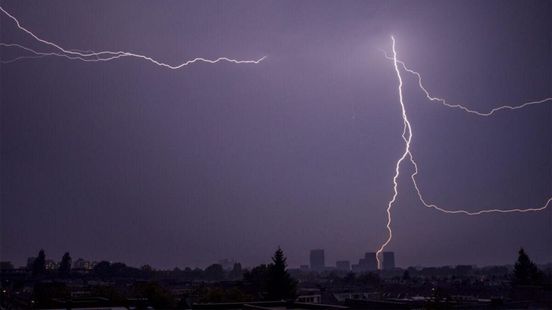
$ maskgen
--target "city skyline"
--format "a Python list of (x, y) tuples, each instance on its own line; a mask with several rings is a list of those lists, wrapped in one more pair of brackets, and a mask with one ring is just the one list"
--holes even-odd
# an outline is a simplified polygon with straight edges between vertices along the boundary
[[(389, 251), (384, 252), (383, 268), (378, 270), (376, 258), (376, 252), (365, 252), (363, 256), (349, 258), (343, 257), (334, 261), (325, 261), (325, 249), (313, 249), (306, 252), (310, 253), (309, 261), (303, 262), (296, 265), (288, 265), (290, 270), (306, 272), (327, 273), (336, 272), (350, 272), (358, 274), (367, 273), (374, 273), (396, 269), (403, 270), (410, 268), (422, 269), (423, 268), (437, 268), (461, 266), (469, 266), (481, 268), (497, 266), (512, 266), (511, 262), (507, 262), (503, 264), (489, 265), (480, 265), (467, 262), (456, 264), (424, 265), (412, 265), (396, 264), (395, 257), (395, 252)], [(226, 271), (230, 271), (236, 263), (245, 269), (250, 269), (255, 267), (255, 265), (242, 264), (242, 262), (233, 258), (222, 258), (215, 261), (200, 265), (193, 266), (189, 265), (180, 265), (165, 267), (160, 267), (153, 264), (147, 263), (141, 266), (137, 265), (130, 267), (140, 267), (146, 265), (158, 270), (171, 270), (175, 268), (183, 269), (186, 268), (198, 268), (202, 269), (215, 264), (220, 265)], [(97, 259), (93, 259), (75, 256), (72, 261), (72, 268), (81, 269), (92, 270), (95, 264), (100, 262), (121, 263), (126, 263), (123, 261), (118, 261), (107, 258)], [(33, 262), (36, 256), (29, 256), (22, 262), (17, 262), (4, 260), (0, 262), (7, 264), (11, 264), (12, 268), (28, 268), (33, 265)], [(56, 257), (49, 255), (46, 250), (46, 269), (55, 270), (59, 269), (59, 264), (62, 260), (62, 256)], [(313, 251), (317, 252), (322, 251), (322, 259), (326, 263), (322, 266), (318, 266), (312, 267), (312, 255)], [(535, 262), (539, 265), (545, 266), (552, 265), (552, 262)], [(385, 258), (386, 255), (391, 256), (390, 263), (386, 267)], [(262, 264), (269, 264), (271, 260), (267, 258)], [(64, 252), (64, 254), (72, 254), (69, 252)]]

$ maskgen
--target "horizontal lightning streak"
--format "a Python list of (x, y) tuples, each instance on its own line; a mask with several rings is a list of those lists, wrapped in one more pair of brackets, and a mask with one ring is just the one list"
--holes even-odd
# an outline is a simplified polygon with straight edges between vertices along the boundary
[[(490, 116), (499, 111), (506, 110), (516, 110), (524, 108), (529, 106), (548, 102), (552, 101), (552, 97), (549, 97), (538, 100), (526, 102), (516, 105), (505, 105), (493, 108), (487, 112), (483, 112), (471, 109), (463, 105), (459, 104), (449, 104), (445, 99), (432, 96), (422, 82), (422, 78), (421, 74), (411, 69), (402, 61), (397, 59), (397, 63), (401, 64), (404, 70), (416, 76), (418, 81), (418, 86), (424, 93), (427, 99), (431, 101), (435, 101), (439, 102), (443, 105), (450, 108), (459, 109), (472, 114), (485, 117)], [(386, 58), (393, 61), (393, 57), (390, 57), (386, 52), (382, 50)]]
[(476, 211), (456, 210), (449, 210), (441, 208), (436, 205), (431, 203), (427, 203), (423, 197), (420, 190), (415, 177), (418, 173), (418, 164), (414, 160), (412, 155), (410, 152), (410, 161), (414, 167), (414, 173), (410, 176), (419, 199), (425, 207), (434, 209), (444, 213), (451, 214), (462, 214), (472, 216), (490, 213), (522, 213), (531, 212), (542, 211), (549, 207), (552, 200), (551, 196), (542, 207), (536, 208), (518, 209), (520, 208), (508, 209), (484, 209)]
[(14, 21), (18, 29), (26, 33), (39, 42), (47, 45), (57, 50), (59, 52), (41, 52), (19, 44), (1, 43), (0, 46), (9, 47), (17, 47), (35, 55), (33, 56), (22, 56), (6, 61), (2, 61), (2, 63), (10, 63), (18, 60), (40, 58), (49, 56), (62, 57), (71, 60), (75, 60), (87, 62), (101, 62), (114, 60), (123, 57), (129, 57), (141, 59), (162, 67), (169, 69), (176, 70), (194, 63), (199, 62), (214, 64), (222, 61), (238, 64), (257, 64), (264, 60), (266, 55), (256, 60), (238, 60), (226, 57), (221, 57), (214, 59), (210, 59), (199, 57), (184, 62), (176, 65), (172, 65), (158, 60), (152, 57), (135, 53), (123, 51), (102, 51), (98, 52), (92, 51), (85, 51), (74, 49), (66, 49), (55, 43), (41, 38), (20, 24), (19, 20), (0, 6), (0, 11)]

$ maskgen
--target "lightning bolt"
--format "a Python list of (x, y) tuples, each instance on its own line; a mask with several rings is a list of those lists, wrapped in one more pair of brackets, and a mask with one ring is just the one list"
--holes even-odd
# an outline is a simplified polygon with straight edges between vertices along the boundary
[(459, 104), (450, 104), (444, 99), (432, 96), (423, 84), (421, 75), (417, 72), (407, 67), (405, 63), (397, 58), (395, 37), (391, 36), (393, 53), (391, 58), (384, 50), (385, 57), (393, 62), (394, 69), (398, 80), (398, 86), (399, 102), (401, 107), (403, 122), (403, 129), (402, 138), (405, 143), (405, 148), (395, 167), (395, 173), (393, 179), (393, 195), (390, 201), (388, 202), (386, 211), (387, 215), (387, 226), (388, 236), (376, 252), (376, 257), (378, 265), (378, 269), (381, 269), (381, 254), (392, 239), (393, 235), (391, 226), (392, 220), (392, 215), (391, 211), (398, 195), (398, 180), (400, 173), (401, 163), (407, 158), (414, 168), (414, 172), (411, 175), (411, 180), (420, 201), (425, 207), (434, 209), (441, 212), (449, 214), (461, 214), (473, 216), (491, 213), (521, 213), (543, 211), (549, 207), (552, 197), (550, 197), (542, 207), (522, 209), (517, 208), (511, 209), (484, 209), (476, 211), (458, 210), (447, 210), (425, 200), (415, 178), (419, 172), (419, 168), (410, 149), (413, 136), (411, 125), (406, 112), (403, 93), (403, 82), (399, 65), (407, 72), (416, 76), (418, 81), (418, 86), (424, 93), (427, 99), (431, 101), (435, 101), (449, 108), (459, 109), (465, 112), (479, 116), (486, 117), (490, 116), (499, 111), (506, 110), (518, 110), (529, 106), (552, 101), (552, 97), (546, 98), (540, 100), (525, 102), (518, 105), (506, 105), (497, 107), (485, 112), (478, 111), (471, 109)]
[(264, 60), (266, 56), (260, 58), (255, 60), (238, 60), (226, 57), (221, 57), (214, 59), (210, 59), (199, 57), (178, 64), (172, 65), (158, 60), (152, 57), (140, 54), (124, 51), (85, 51), (73, 49), (66, 49), (51, 41), (41, 38), (28, 29), (21, 25), (19, 20), (0, 6), (0, 11), (14, 22), (18, 29), (29, 35), (37, 42), (47, 45), (57, 51), (51, 52), (38, 51), (29, 47), (18, 44), (10, 43), (0, 43), (0, 46), (18, 48), (33, 54), (32, 56), (21, 56), (10, 60), (2, 61), (2, 63), (10, 63), (26, 59), (32, 59), (46, 57), (50, 56), (61, 57), (71, 60), (76, 60), (86, 62), (101, 62), (110, 61), (124, 57), (128, 57), (140, 59), (154, 64), (167, 69), (176, 70), (197, 62), (201, 62), (213, 64), (223, 61), (238, 64), (257, 64)]
[(393, 179), (393, 194), (392, 198), (389, 202), (386, 210), (387, 214), (387, 223), (386, 227), (388, 232), (388, 237), (376, 252), (376, 256), (378, 267), (378, 269), (381, 269), (381, 254), (387, 245), (391, 242), (393, 235), (391, 227), (392, 218), (391, 211), (398, 195), (398, 178), (400, 174), (400, 168), (402, 163), (410, 154), (410, 146), (412, 138), (412, 133), (411, 126), (406, 111), (403, 95), (403, 82), (398, 65), (396, 49), (395, 48), (395, 38), (391, 36), (392, 41), (393, 61), (394, 69), (396, 73), (399, 84), (398, 86), (399, 100), (401, 107), (403, 123), (403, 129), (402, 138), (405, 143), (405, 148), (395, 167), (395, 173)]

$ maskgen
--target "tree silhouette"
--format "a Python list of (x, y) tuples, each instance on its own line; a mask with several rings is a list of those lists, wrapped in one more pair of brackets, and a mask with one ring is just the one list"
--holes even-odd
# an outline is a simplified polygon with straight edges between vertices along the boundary
[(269, 277), (269, 268), (266, 264), (262, 264), (255, 267), (250, 271), (246, 271), (243, 276), (244, 280), (248, 283), (259, 292), (265, 292), (267, 285), (267, 281)]
[(407, 281), (409, 281), (411, 277), (410, 278), (410, 274), (408, 270), (405, 270), (402, 277), (402, 280)]
[(222, 280), (224, 277), (224, 272), (223, 267), (219, 264), (212, 264), (205, 269), (204, 274), (206, 279), (215, 281), (216, 280)]
[(70, 255), (69, 252), (66, 252), (63, 256), (59, 267), (59, 271), (60, 275), (64, 275), (65, 276), (70, 274), (72, 260)]
[(35, 259), (32, 266), (32, 272), (33, 276), (39, 275), (45, 273), (45, 266), (46, 260), (45, 253), (43, 249), (41, 249), (38, 254), (37, 258), (35, 258)]
[(106, 277), (110, 275), (111, 267), (110, 269), (111, 265), (110, 262), (106, 261), (102, 261), (98, 263), (93, 267), (93, 273), (98, 276), (101, 277)]
[(518, 259), (514, 267), (514, 272), (513, 285), (542, 285), (542, 275), (535, 264), (531, 261), (529, 257), (525, 252), (523, 248), (521, 248), (518, 253)]
[(242, 267), (240, 263), (235, 263), (233, 267), (233, 268), (228, 275), (228, 278), (231, 280), (238, 280), (242, 279), (243, 275)]
[(292, 299), (296, 297), (296, 289), (297, 283), (289, 274), (286, 269), (287, 265), (286, 258), (282, 249), (279, 246), (272, 258), (273, 263), (269, 265), (268, 279), (267, 284), (267, 298), (273, 300)]

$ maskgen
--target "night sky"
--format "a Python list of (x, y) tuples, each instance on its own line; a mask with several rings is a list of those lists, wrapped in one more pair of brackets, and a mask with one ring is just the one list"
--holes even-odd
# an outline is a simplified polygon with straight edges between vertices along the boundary
[[(38, 35), (68, 48), (87, 50), (123, 50), (144, 54), (174, 64), (196, 57), (250, 59), (268, 56), (261, 64), (196, 64), (172, 71), (129, 57), (102, 63), (87, 63), (59, 58), (45, 58), (0, 65), (1, 208), (0, 219), (0, 258), (21, 265), (43, 247), (48, 257), (58, 260), (66, 250), (75, 259), (122, 261), (137, 266), (147, 263), (160, 268), (204, 266), (223, 258), (232, 258), (248, 266), (267, 262), (278, 245), (285, 250), (290, 266), (308, 263), (308, 250), (324, 247), (328, 266), (344, 258), (355, 263), (366, 251), (375, 251), (386, 238), (386, 207), (392, 193), (392, 178), (396, 161), (403, 151), (402, 122), (394, 68), (378, 49), (391, 50), (390, 34), (396, 37), (399, 57), (424, 76), (424, 83), (434, 95), (480, 110), (552, 96), (552, 1), (62, 1), (1, 1), (2, 6)], [(413, 76), (404, 74), (405, 101), (414, 133), (412, 150), (421, 169), (418, 181), (427, 199), (449, 209), (526, 208), (541, 207), (552, 194), (552, 103), (482, 118), (427, 101)], [(521, 245), (538, 264), (552, 261), (552, 208), (536, 213), (471, 216), (441, 214), (418, 203), (409, 178), (411, 167), (404, 164), (399, 182), (400, 194), (392, 215), (394, 238), (387, 249), (395, 252), (397, 265), (512, 264)], [(0, 15), (1, 42), (18, 43), (50, 51), (16, 28), (12, 21)], [(1, 59), (10, 59), (22, 53), (17, 49), (1, 48)]]

